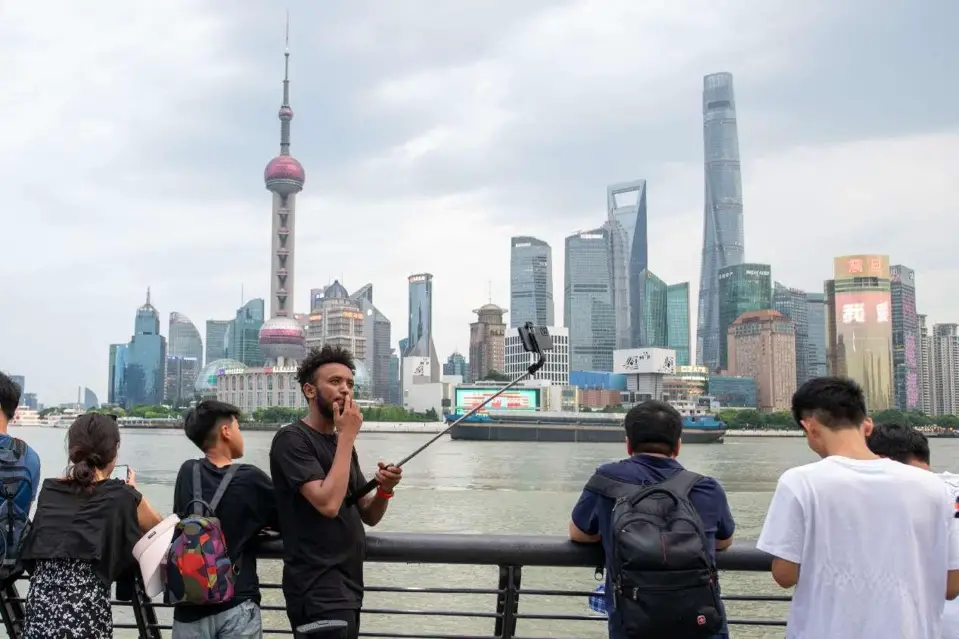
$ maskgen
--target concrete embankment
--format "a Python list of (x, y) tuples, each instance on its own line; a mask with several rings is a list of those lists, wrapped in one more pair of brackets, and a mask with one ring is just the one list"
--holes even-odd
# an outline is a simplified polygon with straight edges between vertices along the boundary
[(784, 430), (742, 429), (731, 429), (726, 431), (725, 437), (729, 438), (732, 437), (804, 437), (803, 430)]
[[(424, 434), (436, 434), (442, 432), (446, 425), (442, 422), (405, 422), (401, 423), (387, 422), (365, 422), (362, 427), (362, 433), (401, 433)], [(136, 424), (122, 425), (126, 429), (134, 430), (139, 429), (182, 429), (182, 423), (165, 421), (159, 422), (142, 421)], [(276, 431), (285, 424), (279, 423), (246, 422), (242, 424), (241, 429), (251, 431)]]

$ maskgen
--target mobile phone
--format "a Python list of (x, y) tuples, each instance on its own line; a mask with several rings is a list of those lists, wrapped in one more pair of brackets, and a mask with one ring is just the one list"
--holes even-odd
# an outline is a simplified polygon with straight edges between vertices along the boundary
[(128, 480), (129, 472), (129, 465), (116, 465), (111, 475), (111, 479), (119, 479), (125, 482)]
[(553, 346), (552, 339), (546, 326), (535, 327), (531, 322), (527, 322), (524, 326), (518, 327), (518, 332), (524, 351), (529, 353), (540, 354), (544, 351), (552, 350)]

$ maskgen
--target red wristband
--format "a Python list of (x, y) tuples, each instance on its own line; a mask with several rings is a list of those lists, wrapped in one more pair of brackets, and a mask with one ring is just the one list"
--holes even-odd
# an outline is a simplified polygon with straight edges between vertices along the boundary
[(394, 495), (394, 491), (387, 492), (383, 490), (379, 485), (376, 491), (377, 496), (383, 499), (387, 500), (391, 499)]

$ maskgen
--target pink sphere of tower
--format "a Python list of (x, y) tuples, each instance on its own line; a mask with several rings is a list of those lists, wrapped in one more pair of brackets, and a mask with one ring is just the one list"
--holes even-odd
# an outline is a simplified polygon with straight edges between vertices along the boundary
[(274, 317), (263, 324), (259, 332), (259, 341), (261, 353), (266, 360), (274, 362), (281, 358), (291, 361), (300, 361), (305, 353), (305, 331), (296, 319), (289, 317)]
[(271, 160), (264, 171), (264, 178), (267, 189), (284, 196), (300, 192), (305, 184), (305, 172), (301, 164), (293, 156), (281, 155)]

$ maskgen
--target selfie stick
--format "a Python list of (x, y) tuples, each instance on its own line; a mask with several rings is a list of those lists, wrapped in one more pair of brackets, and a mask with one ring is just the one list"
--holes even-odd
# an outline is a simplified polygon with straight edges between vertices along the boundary
[[(525, 326), (518, 329), (525, 349), (537, 355), (537, 360), (528, 367), (527, 371), (501, 388), (453, 422), (446, 428), (410, 454), (392, 466), (401, 467), (448, 433), (456, 426), (480, 410), (496, 398), (519, 383), (533, 376), (545, 363), (545, 354), (537, 339), (531, 322), (527, 322)], [(348, 496), (345, 502), (347, 506), (353, 505), (361, 498), (375, 489), (377, 485), (376, 478), (370, 480), (355, 494)], [(547, 349), (551, 346), (548, 342)]]

